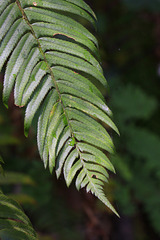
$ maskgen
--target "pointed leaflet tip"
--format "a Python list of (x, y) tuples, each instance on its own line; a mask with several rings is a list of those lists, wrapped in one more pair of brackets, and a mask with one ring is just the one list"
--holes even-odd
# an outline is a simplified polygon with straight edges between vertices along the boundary
[(120, 136), (120, 133), (117, 127), (117, 131), (116, 131), (119, 136)]
[(8, 98), (5, 97), (5, 95), (3, 95), (3, 102), (4, 106), (8, 109)]
[(114, 123), (113, 123), (112, 128), (120, 137), (120, 133), (118, 129)]
[(3, 101), (4, 106), (8, 109), (8, 104), (4, 102)]
[(69, 185), (70, 187), (71, 181), (70, 183), (68, 179), (67, 178), (66, 183), (66, 184), (69, 189)]
[(94, 187), (94, 192), (93, 193), (100, 201), (101, 199), (101, 203), (102, 201), (106, 207), (107, 206), (116, 216), (120, 218), (119, 214), (117, 212), (110, 202), (105, 195), (103, 191), (104, 190), (97, 189), (99, 188)]
[(106, 197), (103, 196), (103, 197), (97, 195), (98, 198), (111, 210), (116, 216), (120, 218), (120, 216), (119, 215), (115, 209)]
[(24, 133), (25, 137), (28, 137), (29, 131), (29, 130), (25, 125), (24, 128)]
[(49, 164), (49, 168), (50, 174), (52, 174), (53, 170), (55, 166), (52, 164), (53, 165)]

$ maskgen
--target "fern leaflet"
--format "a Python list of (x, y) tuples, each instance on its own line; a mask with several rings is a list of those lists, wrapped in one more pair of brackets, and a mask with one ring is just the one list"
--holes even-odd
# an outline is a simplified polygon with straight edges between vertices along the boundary
[(26, 216), (18, 203), (11, 199), (10, 199), (6, 196), (0, 191), (0, 239), (5, 240), (9, 239), (16, 240), (23, 240), (21, 239), (30, 240), (37, 240), (37, 237), (35, 232), (27, 216)]

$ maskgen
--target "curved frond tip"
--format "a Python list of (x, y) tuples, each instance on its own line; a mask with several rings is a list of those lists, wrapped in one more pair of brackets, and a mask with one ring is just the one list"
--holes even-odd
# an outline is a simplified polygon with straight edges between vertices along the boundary
[[(9, 96), (14, 87), (14, 92), (15, 104), (20, 107), (26, 106), (25, 119), (25, 133), (26, 137), (34, 117), (38, 115), (38, 124), (37, 139), (40, 155), (44, 162), (45, 167), (49, 166), (51, 172), (55, 169), (58, 178), (63, 171), (67, 185), (69, 186), (74, 178), (77, 189), (86, 187), (87, 192), (90, 192), (97, 196), (101, 201), (117, 214), (103, 193), (103, 184), (108, 181), (108, 170), (114, 172), (114, 168), (104, 152), (113, 153), (114, 149), (112, 139), (104, 127), (104, 124), (114, 130), (118, 133), (118, 129), (111, 119), (111, 112), (105, 102), (104, 98), (99, 90), (96, 86), (101, 85), (106, 87), (107, 83), (100, 65), (99, 60), (98, 44), (96, 39), (92, 33), (85, 27), (91, 25), (95, 28), (95, 15), (88, 5), (82, 0), (0, 0), (0, 69), (7, 63), (4, 82), (3, 97), (4, 103), (7, 107)], [(86, 23), (85, 26), (81, 23)]]

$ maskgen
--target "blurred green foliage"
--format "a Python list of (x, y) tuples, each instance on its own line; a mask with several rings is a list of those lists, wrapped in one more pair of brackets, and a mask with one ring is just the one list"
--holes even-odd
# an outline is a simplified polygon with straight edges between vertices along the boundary
[(122, 1), (129, 9), (138, 11), (146, 9), (145, 10), (156, 12), (159, 12), (160, 10), (160, 4), (159, 0), (153, 0), (155, 1), (147, 0), (133, 0), (135, 1), (129, 0), (122, 0)]
[(160, 155), (160, 137), (141, 124), (140, 120), (144, 122), (149, 120), (158, 108), (155, 98), (147, 96), (140, 88), (130, 85), (128, 86), (124, 86), (113, 93), (112, 100), (113, 110), (115, 106), (115, 117), (121, 133), (121, 141), (117, 140), (116, 142), (118, 154), (113, 158), (114, 164), (117, 164), (117, 168), (119, 179), (116, 189), (115, 196), (120, 205), (122, 213), (131, 215), (137, 212), (141, 204), (143, 210), (146, 214), (155, 230), (160, 233), (159, 224), (160, 219), (159, 215), (160, 209), (160, 193), (158, 190), (160, 187), (160, 163), (159, 159)]
[[(160, 238), (160, 228), (159, 226), (160, 220), (160, 128), (159, 122), (160, 116), (159, 107), (160, 91), (159, 93), (160, 79), (158, 67), (160, 59), (159, 48), (160, 12), (160, 5), (159, 1), (146, 1), (141, 0), (137, 1), (125, 0), (114, 2), (108, 1), (105, 3), (101, 1), (101, 7), (97, 10), (100, 21), (98, 27), (100, 29), (102, 54), (104, 59), (103, 64), (110, 87), (110, 104), (114, 114), (115, 121), (119, 128), (121, 134), (120, 138), (114, 136), (117, 151), (116, 155), (111, 157), (114, 164), (117, 170), (117, 177), (112, 180), (114, 183), (114, 199), (122, 216), (127, 216), (133, 219), (134, 225), (132, 226), (134, 234), (134, 240), (151, 239), (153, 235), (155, 240)], [(141, 232), (138, 226), (142, 227)]]

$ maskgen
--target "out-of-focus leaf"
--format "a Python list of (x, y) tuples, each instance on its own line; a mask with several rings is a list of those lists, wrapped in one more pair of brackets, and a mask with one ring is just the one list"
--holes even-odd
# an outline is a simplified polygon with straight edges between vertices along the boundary
[(124, 161), (127, 159), (124, 159), (117, 154), (116, 155), (111, 157), (111, 159), (116, 166), (117, 171), (118, 175), (120, 174), (124, 179), (128, 181), (132, 180), (132, 173), (128, 165), (128, 161)]
[(7, 135), (1, 135), (0, 138), (0, 146), (11, 145), (16, 145), (20, 143), (20, 141), (15, 137)]
[(160, 10), (160, 1), (158, 0), (122, 0), (122, 1), (129, 9), (139, 11), (143, 10), (147, 10), (155, 12), (159, 12)]
[(13, 172), (5, 172), (5, 176), (0, 175), (0, 183), (1, 185), (6, 184), (18, 184), (33, 185), (34, 187), (35, 183), (31, 177), (27, 175), (21, 173)]
[(57, 240), (51, 236), (47, 235), (43, 235), (39, 234), (38, 237), (39, 240)]
[(37, 201), (31, 196), (24, 194), (11, 194), (7, 195), (7, 196), (13, 199), (19, 203), (22, 204), (26, 204), (33, 205), (37, 204)]
[(139, 128), (133, 126), (133, 127), (128, 128), (129, 132), (127, 142), (126, 140), (127, 149), (139, 159), (144, 159), (145, 161), (145, 169), (149, 168), (148, 169), (148, 171), (152, 171), (152, 169), (156, 170), (160, 169), (160, 138), (151, 132), (147, 130)]
[(136, 119), (149, 119), (155, 111), (157, 107), (157, 102), (154, 98), (149, 96), (141, 89), (133, 85), (129, 84), (128, 86), (121, 86), (118, 90), (113, 93), (112, 99), (113, 105), (115, 105), (117, 111), (116, 114), (121, 119), (124, 121), (131, 119), (132, 119), (132, 121)]

